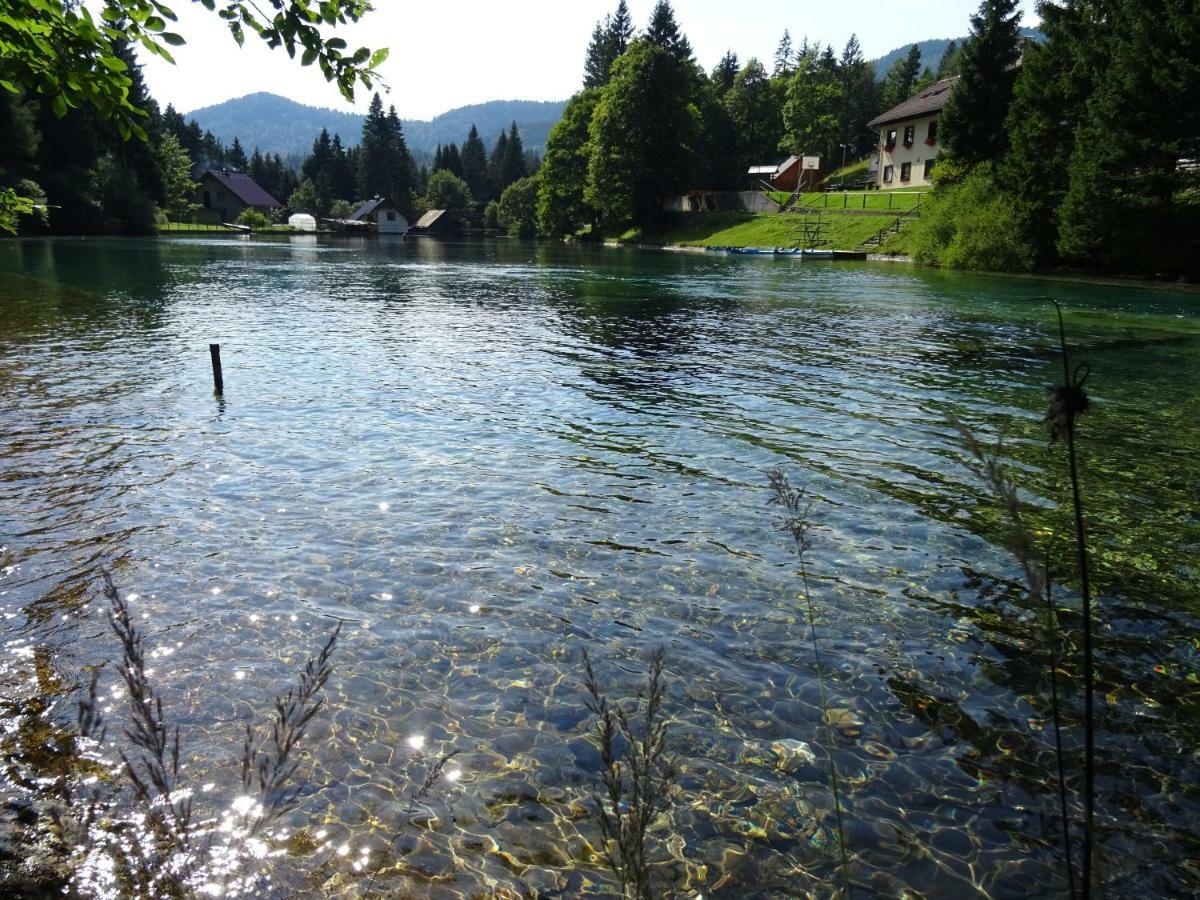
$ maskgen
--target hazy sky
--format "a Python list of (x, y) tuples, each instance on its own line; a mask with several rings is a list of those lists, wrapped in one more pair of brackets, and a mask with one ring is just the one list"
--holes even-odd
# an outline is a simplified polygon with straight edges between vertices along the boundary
[[(341, 31), (351, 46), (390, 47), (390, 57), (381, 70), (392, 90), (385, 97), (405, 119), (426, 119), (457, 106), (497, 99), (560, 100), (580, 88), (585, 51), (595, 22), (614, 9), (618, 0), (424, 0), (375, 0), (376, 9), (361, 24)], [(805, 35), (840, 50), (851, 33), (857, 33), (867, 59), (879, 56), (898, 46), (924, 39), (964, 35), (979, 0), (846, 0), (842, 2), (786, 0), (674, 0), (675, 15), (707, 71), (731, 48), (743, 62), (752, 55), (769, 62), (785, 27), (796, 40)], [(251, 33), (240, 51), (220, 21), (192, 0), (177, 0), (170, 4), (180, 18), (178, 29), (189, 43), (173, 50), (178, 65), (172, 66), (143, 52), (146, 77), (155, 99), (185, 112), (257, 91), (270, 91), (310, 105), (349, 109), (335, 87), (325, 83), (316, 66), (304, 69), (280, 51), (270, 52)], [(655, 0), (628, 0), (637, 27), (644, 27)], [(1020, 0), (1026, 26), (1036, 24), (1035, 0)], [(363, 92), (356, 105), (363, 110), (370, 97)]]

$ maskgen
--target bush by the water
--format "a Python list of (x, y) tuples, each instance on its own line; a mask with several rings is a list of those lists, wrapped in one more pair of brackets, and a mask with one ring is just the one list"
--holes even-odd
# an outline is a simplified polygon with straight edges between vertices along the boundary
[(966, 174), (948, 164), (936, 180), (936, 188), (911, 231), (912, 256), (921, 263), (963, 269), (1014, 272), (1030, 271), (1034, 263), (1034, 250), (1026, 236), (1016, 204), (996, 184), (991, 166), (984, 164)]
[(252, 208), (245, 208), (239, 215), (236, 220), (236, 224), (248, 226), (252, 229), (264, 229), (270, 226), (270, 222), (265, 215)]

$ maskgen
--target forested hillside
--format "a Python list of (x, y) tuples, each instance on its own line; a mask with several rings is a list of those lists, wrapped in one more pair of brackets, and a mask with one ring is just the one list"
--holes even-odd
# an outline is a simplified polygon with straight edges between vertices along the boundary
[[(356, 145), (366, 116), (337, 110), (307, 106), (270, 93), (259, 92), (183, 114), (227, 145), (237, 137), (244, 146), (288, 158), (301, 157), (311, 149), (313, 137), (324, 129), (348, 146)], [(417, 160), (431, 160), (438, 145), (461, 141), (473, 124), (489, 142), (516, 122), (529, 150), (540, 152), (550, 130), (560, 117), (564, 102), (506, 101), (497, 100), (453, 109), (429, 121), (401, 120), (410, 151)]]

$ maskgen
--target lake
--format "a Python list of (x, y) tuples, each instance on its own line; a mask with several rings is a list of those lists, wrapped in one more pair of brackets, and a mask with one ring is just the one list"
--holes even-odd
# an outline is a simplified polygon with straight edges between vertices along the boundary
[[(678, 795), (657, 832), (683, 888), (713, 898), (834, 894), (840, 871), (827, 756), (833, 744), (853, 879), (864, 896), (1026, 897), (1066, 895), (1043, 608), (1027, 599), (998, 506), (971, 469), (951, 412), (1002, 449), (1057, 582), (1067, 774), (1076, 819), (1081, 781), (1079, 621), (1065, 453), (1042, 426), (1047, 387), (1063, 378), (1052, 296), (1064, 303), (1073, 361), (1088, 364), (1092, 410), (1079, 424), (1084, 499), (1094, 551), (1098, 676), (1098, 882), (1110, 896), (1177, 896), (1200, 891), (1200, 471), (1200, 293), (1179, 289), (967, 275), (900, 266), (522, 244), (359, 241), (292, 237), (0, 241), (0, 599), (6, 792), (45, 776), (45, 726), (68, 727), (89, 667), (106, 661), (111, 736), (123, 718), (113, 670), (121, 652), (104, 619), (102, 569), (130, 596), (170, 720), (181, 725), (187, 777), (219, 805), (238, 795), (240, 739), (339, 621), (344, 623), (323, 710), (309, 732), (302, 806), (288, 819), (300, 860), (276, 863), (272, 889), (284, 894), (311, 867), (328, 893), (383, 867), (374, 887), (427, 896), (580, 896), (614, 889), (589, 849), (599, 838), (588, 811), (599, 763), (586, 707), (581, 652), (587, 648), (611, 700), (636, 698), (651, 652), (663, 647)], [(827, 697), (823, 712), (797, 561), (769, 503), (768, 473), (779, 468), (812, 499), (812, 548), (806, 555)], [(454, 750), (453, 773), (412, 815), (418, 761)], [(208, 343), (222, 344), (225, 396), (212, 395)]]

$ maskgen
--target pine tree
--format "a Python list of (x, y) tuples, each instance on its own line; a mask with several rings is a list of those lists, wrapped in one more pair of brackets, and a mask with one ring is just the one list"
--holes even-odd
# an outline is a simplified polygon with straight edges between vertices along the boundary
[(380, 93), (374, 93), (363, 126), (359, 144), (356, 178), (357, 198), (363, 201), (387, 194), (389, 177), (388, 166), (388, 128)]
[(612, 18), (609, 30), (614, 54), (614, 60), (626, 52), (633, 38), (635, 30), (626, 0), (619, 0), (617, 8)]
[(664, 49), (680, 62), (692, 59), (692, 48), (688, 40), (679, 29), (673, 10), (668, 0), (658, 0), (652, 11), (651, 18), (646, 31), (646, 37), (651, 43)]
[(489, 158), (489, 176), (491, 183), (491, 190), (497, 198), (506, 185), (504, 181), (507, 152), (508, 136), (505, 131), (501, 131), (494, 145)]
[(710, 80), (720, 96), (724, 96), (732, 87), (739, 70), (739, 61), (737, 55), (729, 49), (711, 73)]
[(1094, 93), (1087, 99), (1069, 164), (1069, 184), (1060, 213), (1059, 252), (1071, 262), (1130, 270), (1195, 273), (1200, 252), (1200, 208), (1195, 199), (1199, 180), (1194, 170), (1180, 161), (1200, 158), (1200, 113), (1195, 98), (1200, 95), (1200, 17), (1195, 0), (1112, 0), (1103, 55), (1096, 68)]
[(906, 55), (896, 60), (885, 76), (880, 90), (879, 111), (885, 111), (898, 105), (912, 96), (921, 70), (921, 54), (919, 45), (913, 44)]
[(502, 167), (503, 173), (503, 185), (501, 191), (520, 179), (526, 177), (527, 173), (525, 155), (523, 144), (515, 119), (511, 125), (505, 148)]
[(1096, 81), (1102, 75), (1111, 42), (1111, 29), (1097, 7), (1109, 0), (1075, 0), (1066, 6), (1048, 5), (1043, 8), (1040, 28), (1047, 40), (1028, 48), (1018, 75), (1008, 118), (1011, 146), (1000, 170), (1001, 183), (1018, 204), (1039, 264), (1056, 261), (1060, 210), (1069, 185), (1071, 157), (1078, 132), (1087, 117), (1086, 103), (1095, 92)]
[(950, 40), (944, 51), (935, 74), (936, 79), (942, 79), (959, 74), (959, 60), (960, 48), (955, 40)]
[(443, 162), (442, 169), (450, 172), (458, 178), (462, 178), (463, 170), (460, 152), (458, 146), (454, 143), (450, 143), (443, 148)]
[(463, 177), (477, 203), (484, 204), (498, 197), (491, 189), (488, 168), (487, 151), (475, 125), (472, 124), (466, 140), (462, 146), (460, 153), (463, 169)]
[(866, 62), (856, 35), (851, 35), (844, 48), (837, 68), (845, 103), (842, 118), (841, 138), (839, 143), (846, 144), (846, 157), (856, 158), (870, 152), (876, 141), (875, 133), (866, 128), (866, 122), (872, 118), (876, 105), (876, 90), (872, 66)]
[(601, 87), (609, 81), (611, 65), (625, 52), (634, 33), (634, 29), (626, 0), (620, 0), (615, 14), (607, 15), (594, 28), (585, 59), (584, 87)]
[(413, 211), (415, 195), (416, 167), (403, 133), (402, 123), (394, 106), (390, 105), (386, 122), (387, 148), (386, 162), (388, 179), (387, 188), (387, 195), (399, 209), (407, 215)]
[(780, 40), (775, 53), (772, 77), (778, 78), (790, 75), (794, 69), (794, 55), (792, 40), (789, 30), (785, 30)]
[(595, 25), (586, 53), (584, 83), (585, 88), (600, 87), (607, 83), (611, 64), (615, 57), (610, 43), (611, 15)]
[(1016, 0), (982, 0), (978, 13), (972, 16), (972, 29), (962, 48), (959, 80), (941, 114), (941, 138), (948, 156), (970, 166), (986, 161), (999, 161), (1008, 148), (1008, 135), (1004, 123), (1012, 98), (1019, 52), (1019, 13)]
[(241, 144), (239, 138), (235, 136), (226, 156), (226, 162), (229, 167), (235, 171), (244, 172), (247, 167), (248, 163), (247, 157)]

